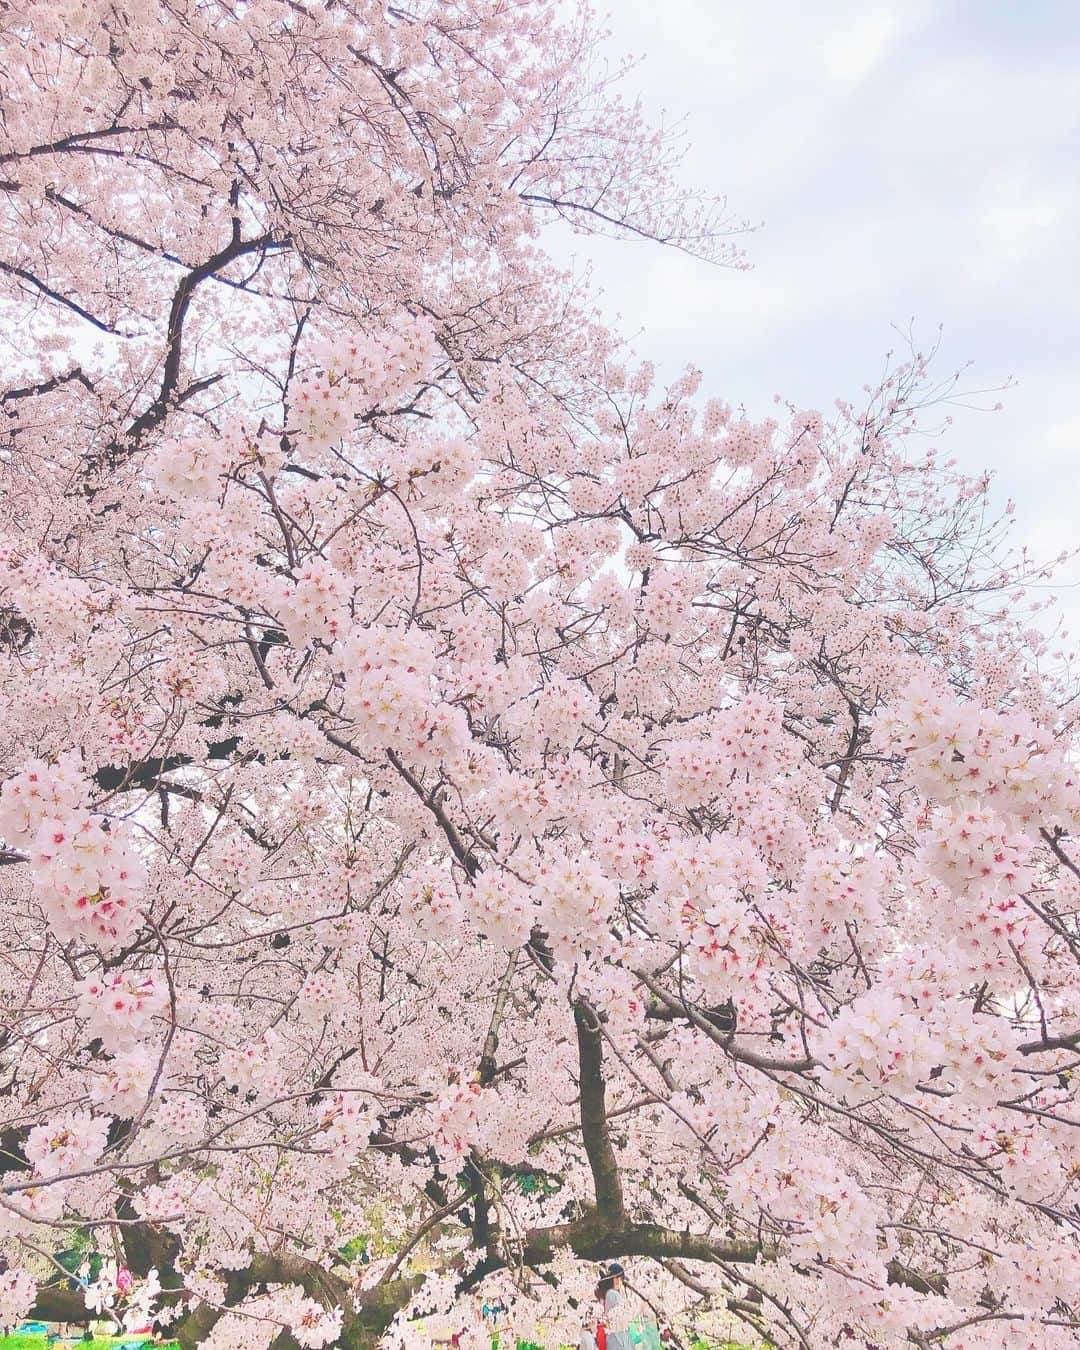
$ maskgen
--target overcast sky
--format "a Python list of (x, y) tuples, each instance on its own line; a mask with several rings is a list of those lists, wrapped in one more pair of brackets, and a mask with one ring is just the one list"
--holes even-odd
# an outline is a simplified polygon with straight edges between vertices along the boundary
[[(999, 499), (1017, 501), (1017, 540), (1048, 556), (1080, 540), (1080, 411), (1076, 396), (1080, 336), (1080, 0), (621, 0), (608, 20), (612, 53), (644, 57), (627, 83), (653, 113), (684, 114), (691, 147), (684, 170), (687, 182), (727, 196), (733, 213), (765, 223), (744, 241), (754, 269), (744, 273), (715, 268), (646, 244), (557, 238), (558, 252), (591, 261), (607, 310), (667, 376), (691, 362), (705, 371), (705, 389), (758, 414), (768, 411), (775, 393), (823, 410), (877, 378), (884, 354), (912, 322), (921, 347), (930, 345), (943, 324), (942, 374), (971, 359), (970, 385), (997, 385), (1014, 376), (1002, 413), (959, 413), (943, 444), (970, 470), (995, 469)], [(1062, 596), (1080, 629), (1080, 586)]]

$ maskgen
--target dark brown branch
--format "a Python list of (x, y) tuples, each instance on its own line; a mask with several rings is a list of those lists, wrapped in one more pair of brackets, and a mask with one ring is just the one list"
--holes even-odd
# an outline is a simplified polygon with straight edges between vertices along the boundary
[(625, 1207), (618, 1163), (612, 1146), (606, 1108), (602, 1033), (596, 1012), (583, 1000), (578, 1000), (574, 1006), (578, 1048), (580, 1089), (580, 1113), (583, 1142), (593, 1178), (597, 1214), (605, 1225), (617, 1227), (624, 1223)]
[(0, 270), (33, 286), (48, 298), (65, 307), (99, 330), (114, 336), (124, 336), (115, 327), (97, 317), (77, 302), (53, 288), (32, 273), (0, 259)]
[[(471, 879), (480, 871), (479, 862), (472, 850), (462, 840), (457, 828), (444, 809), (435, 792), (426, 792), (419, 780), (400, 759), (393, 750), (387, 749), (387, 758), (424, 804), (433, 814), (449, 843), (455, 857)], [(328, 737), (336, 744), (348, 746), (327, 732)]]
[(517, 953), (511, 953), (506, 970), (500, 982), (479, 1065), (479, 1080), (482, 1085), (490, 1084), (497, 1071), (497, 1054), (499, 1042), (499, 1036), (504, 1018), (510, 990), (517, 963)]
[(76, 366), (71, 370), (34, 385), (8, 390), (0, 395), (0, 404), (25, 398), (44, 395), (67, 383), (74, 381), (79, 383), (89, 392), (93, 392), (93, 386), (80, 367)]
[(779, 1060), (769, 1056), (765, 1056), (734, 1042), (732, 1033), (723, 1033), (701, 1012), (691, 1004), (668, 993), (646, 971), (638, 970), (633, 973), (664, 1006), (674, 1014), (683, 1017), (721, 1047), (732, 1058), (749, 1066), (774, 1072), (805, 1072), (814, 1067), (815, 1061), (809, 1058), (794, 1060)]
[(242, 256), (283, 248), (289, 245), (276, 242), (267, 234), (251, 240), (234, 239), (210, 258), (193, 268), (182, 277), (175, 290), (170, 310), (166, 335), (166, 352), (161, 384), (155, 400), (128, 428), (128, 439), (137, 444), (146, 431), (150, 430), (164, 418), (178, 386), (182, 354), (183, 326), (191, 301), (198, 286), (221, 269)]
[(1060, 1049), (1074, 1049), (1080, 1046), (1080, 1031), (1069, 1034), (1045, 1037), (1041, 1040), (1023, 1043), (1016, 1047), (1019, 1052), (1026, 1055)]

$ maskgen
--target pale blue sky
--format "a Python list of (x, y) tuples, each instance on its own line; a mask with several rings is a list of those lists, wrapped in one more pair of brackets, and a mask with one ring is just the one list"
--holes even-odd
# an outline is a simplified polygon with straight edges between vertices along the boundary
[[(883, 355), (913, 318), (919, 345), (929, 345), (944, 324), (941, 372), (972, 359), (971, 383), (992, 386), (1016, 376), (1000, 414), (960, 413), (943, 443), (971, 470), (996, 469), (999, 498), (1017, 500), (1016, 538), (1046, 556), (1080, 540), (1080, 411), (1076, 398), (1080, 338), (1080, 0), (810, 0), (622, 0), (608, 20), (612, 53), (645, 57), (627, 82), (652, 111), (684, 116), (691, 147), (684, 172), (688, 182), (727, 196), (734, 214), (765, 222), (745, 243), (754, 271), (724, 271), (642, 244), (556, 238), (559, 254), (591, 260), (606, 306), (666, 376), (690, 361), (704, 369), (707, 390), (762, 414), (777, 392), (801, 405), (828, 408), (836, 396), (853, 396), (880, 371)], [(1080, 587), (1062, 597), (1080, 630)]]

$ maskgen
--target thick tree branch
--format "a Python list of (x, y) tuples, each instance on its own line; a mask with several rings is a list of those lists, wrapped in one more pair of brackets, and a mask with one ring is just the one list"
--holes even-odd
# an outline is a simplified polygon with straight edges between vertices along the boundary
[(602, 1035), (597, 1013), (585, 1001), (579, 999), (574, 1006), (579, 1062), (580, 1112), (583, 1141), (593, 1178), (597, 1214), (604, 1224), (615, 1227), (622, 1225), (626, 1213), (618, 1163), (611, 1142), (606, 1109)]
[(643, 970), (637, 970), (633, 973), (665, 1007), (675, 1014), (683, 1017), (721, 1047), (732, 1058), (751, 1067), (777, 1072), (805, 1072), (814, 1067), (815, 1061), (809, 1058), (790, 1060), (781, 1060), (759, 1054), (755, 1051), (734, 1042), (732, 1033), (721, 1032), (715, 1025), (691, 1004), (669, 993), (651, 976)]
[(479, 1077), (481, 1085), (488, 1085), (496, 1074), (499, 1037), (507, 1006), (511, 986), (517, 963), (517, 953), (512, 953), (498, 988), (492, 1015), (486, 1035), (479, 1066)]
[(74, 300), (58, 291), (29, 271), (9, 263), (0, 260), (0, 270), (23, 281), (37, 289), (43, 295), (73, 312), (79, 317), (101, 331), (114, 336), (124, 336), (114, 326), (99, 318)]

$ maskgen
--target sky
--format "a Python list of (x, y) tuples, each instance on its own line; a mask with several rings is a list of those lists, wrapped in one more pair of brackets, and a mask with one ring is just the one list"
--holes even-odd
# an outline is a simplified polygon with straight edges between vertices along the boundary
[[(687, 183), (727, 198), (733, 215), (764, 223), (743, 241), (752, 271), (725, 270), (646, 243), (579, 238), (557, 227), (549, 242), (558, 257), (590, 266), (603, 293), (602, 309), (668, 377), (692, 363), (704, 371), (703, 389), (760, 416), (772, 410), (773, 394), (828, 412), (837, 396), (856, 398), (910, 329), (920, 350), (942, 337), (938, 368), (943, 376), (968, 362), (967, 389), (1015, 386), (973, 401), (1002, 412), (953, 410), (955, 424), (937, 442), (971, 472), (996, 471), (996, 501), (1016, 501), (1015, 540), (1043, 558), (1080, 543), (1080, 261), (1080, 0), (621, 0), (607, 18), (610, 55), (642, 57), (624, 84), (655, 118), (682, 119), (689, 146), (683, 174)], [(1080, 631), (1080, 563), (1064, 567), (1060, 594), (1073, 636)]]

